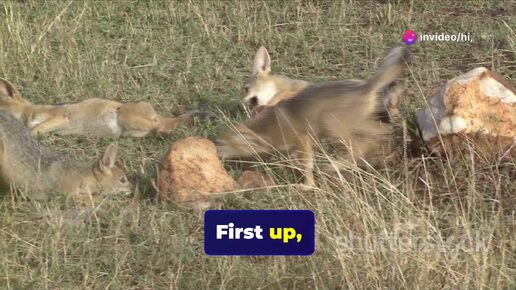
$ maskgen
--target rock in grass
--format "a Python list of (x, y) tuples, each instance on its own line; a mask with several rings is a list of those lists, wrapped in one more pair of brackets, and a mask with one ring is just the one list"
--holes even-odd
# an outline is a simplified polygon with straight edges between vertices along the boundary
[[(503, 154), (516, 155), (516, 149), (514, 145), (516, 138), (516, 90), (505, 78), (482, 67), (478, 67), (449, 81), (430, 102), (430, 107), (418, 112), (417, 121), (424, 140), (432, 151), (441, 151), (445, 148), (453, 151), (467, 149), (473, 147), (487, 156), (494, 154)], [(440, 141), (439, 134), (440, 132), (443, 142)]]
[(215, 146), (210, 140), (197, 137), (188, 137), (188, 138), (175, 142), (170, 148), (163, 161), (158, 180), (158, 186), (161, 198), (166, 201), (170, 200), (170, 195), (173, 194), (175, 200), (179, 202), (198, 201), (207, 200), (211, 194), (233, 191), (239, 187), (235, 180), (230, 176), (223, 166), (217, 155)]

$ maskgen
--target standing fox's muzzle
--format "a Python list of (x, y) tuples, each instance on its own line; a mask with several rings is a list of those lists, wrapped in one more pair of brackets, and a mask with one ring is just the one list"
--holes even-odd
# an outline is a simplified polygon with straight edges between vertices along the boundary
[(250, 109), (251, 110), (252, 110), (258, 106), (258, 100), (257, 96), (252, 96), (252, 97), (245, 100), (244, 101), (244, 105)]

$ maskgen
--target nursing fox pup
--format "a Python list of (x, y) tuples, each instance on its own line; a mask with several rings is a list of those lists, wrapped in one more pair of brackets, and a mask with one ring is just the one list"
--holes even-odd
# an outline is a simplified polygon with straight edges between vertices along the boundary
[(174, 129), (182, 122), (190, 123), (193, 113), (187, 113), (175, 118), (162, 117), (156, 113), (153, 107), (148, 102), (129, 103), (125, 104), (108, 100), (95, 98), (86, 100), (78, 103), (58, 105), (36, 105), (25, 99), (12, 84), (0, 78), (0, 109), (8, 112), (27, 126), (33, 135), (54, 132), (61, 135), (74, 134), (112, 138), (123, 136), (143, 137), (151, 132), (159, 134), (168, 133)]
[[(221, 134), (216, 142), (219, 155), (223, 158), (241, 157), (294, 149), (305, 173), (304, 185), (314, 187), (313, 166), (313, 146), (314, 138), (323, 137), (331, 137), (343, 141), (349, 151), (347, 158), (361, 158), (381, 140), (385, 137), (387, 132), (376, 117), (377, 112), (381, 109), (380, 91), (393, 83), (402, 72), (409, 53), (406, 47), (396, 47), (389, 52), (373, 77), (367, 81), (348, 80), (313, 83), (308, 83), (289, 80), (283, 77), (269, 76), (270, 66), (266, 61), (263, 65), (255, 65), (255, 75), (248, 84), (246, 100), (265, 107), (258, 115), (244, 123), (228, 129)], [(279, 95), (279, 86), (287, 87), (285, 95)], [(256, 89), (263, 85), (266, 89)]]
[(65, 193), (79, 195), (88, 195), (130, 192), (132, 187), (123, 170), (115, 165), (117, 149), (116, 143), (109, 145), (101, 158), (90, 164), (77, 161), (57, 152), (44, 147), (34, 138), (26, 127), (7, 112), (0, 110), (0, 173), (3, 185), (8, 187), (17, 189), (26, 194), (29, 198), (39, 200), (48, 198), (50, 193)]

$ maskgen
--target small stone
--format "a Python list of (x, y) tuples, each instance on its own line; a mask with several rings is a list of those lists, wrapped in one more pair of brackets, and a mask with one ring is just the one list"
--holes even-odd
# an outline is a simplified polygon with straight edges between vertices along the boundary
[(175, 200), (179, 202), (186, 202), (191, 201), (198, 202), (209, 199), (211, 195), (218, 193), (233, 191), (239, 188), (238, 184), (228, 173), (224, 168), (217, 154), (215, 146), (210, 140), (198, 137), (188, 137), (188, 138), (175, 142), (170, 148), (163, 161), (158, 180), (158, 187), (161, 199), (166, 201), (170, 200), (170, 194), (173, 194)]

